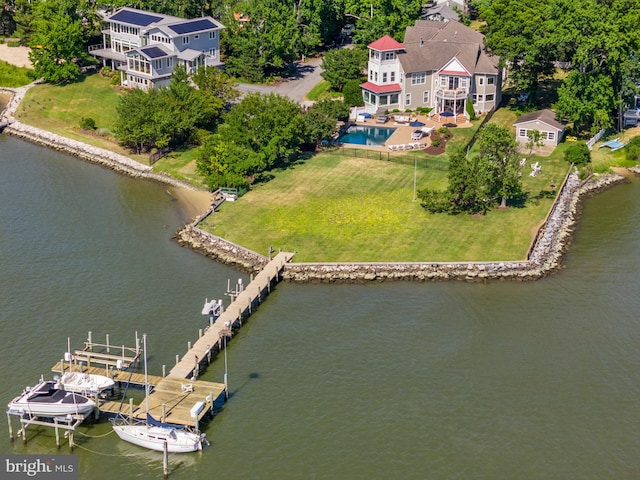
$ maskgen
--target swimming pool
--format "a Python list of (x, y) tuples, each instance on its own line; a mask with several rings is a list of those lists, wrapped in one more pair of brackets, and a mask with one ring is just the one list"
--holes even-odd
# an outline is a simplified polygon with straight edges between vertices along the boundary
[(396, 128), (380, 127), (376, 126), (350, 125), (344, 134), (339, 137), (339, 142), (362, 145), (383, 146), (388, 139), (396, 130)]

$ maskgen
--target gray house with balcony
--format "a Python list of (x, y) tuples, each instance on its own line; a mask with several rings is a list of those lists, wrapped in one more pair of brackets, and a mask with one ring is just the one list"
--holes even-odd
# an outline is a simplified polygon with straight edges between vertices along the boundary
[(476, 113), (486, 113), (500, 104), (502, 93), (502, 71), (499, 65), (499, 57), (491, 54), (484, 48), (484, 35), (455, 21), (444, 22), (427, 20), (417, 20), (414, 26), (406, 28), (404, 42), (400, 43), (387, 35), (369, 44), (368, 80), (361, 85), (366, 112), (375, 113), (381, 110), (412, 109), (419, 107), (432, 107), (434, 115), (449, 111), (454, 115), (466, 115), (466, 104), (471, 101)]
[(220, 67), (224, 64), (220, 60), (220, 31), (226, 27), (211, 17), (203, 17), (195, 19), (184, 19), (125, 7), (106, 17), (105, 21), (106, 25), (102, 32), (104, 43), (89, 47), (89, 53), (101, 60), (104, 66), (109, 66), (121, 72), (121, 83), (126, 86), (147, 90), (166, 86), (170, 83), (172, 72), (177, 65), (184, 65), (188, 73), (195, 73), (200, 67)]

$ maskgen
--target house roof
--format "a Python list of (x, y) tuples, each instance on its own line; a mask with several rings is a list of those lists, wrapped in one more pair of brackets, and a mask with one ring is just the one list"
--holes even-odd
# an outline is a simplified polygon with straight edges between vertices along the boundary
[(396, 83), (392, 84), (388, 84), (378, 85), (368, 81), (360, 85), (361, 88), (371, 91), (375, 93), (383, 93), (398, 92), (402, 90), (401, 85)]
[(211, 17), (203, 17), (189, 20), (173, 16), (148, 12), (127, 7), (120, 9), (112, 15), (107, 17), (106, 20), (133, 25), (144, 28), (143, 33), (152, 29), (157, 28), (171, 37), (196, 33), (209, 30), (226, 28), (223, 25)]
[(478, 32), (455, 21), (443, 22), (427, 20), (417, 20), (414, 26), (407, 27), (404, 41), (405, 51), (399, 53), (398, 57), (405, 73), (424, 71), (438, 71), (446, 66), (452, 58), (456, 58), (465, 69), (472, 75), (477, 73), (498, 74), (498, 57), (488, 54), (483, 46), (484, 36)]
[(187, 49), (185, 50), (177, 53), (177, 57), (182, 60), (186, 60), (189, 61), (193, 60), (203, 54), (202, 53), (202, 52), (191, 49)]
[(451, 20), (458, 21), (460, 20), (460, 15), (447, 3), (440, 3), (433, 6), (426, 8), (423, 14), (423, 18), (427, 19), (431, 17), (435, 19), (439, 17), (447, 21)]
[(544, 109), (522, 115), (518, 119), (514, 124), (516, 127), (521, 124), (531, 122), (533, 121), (542, 123), (547, 125), (559, 131), (563, 131), (565, 127), (562, 123), (556, 120), (556, 113), (549, 109)]
[(388, 35), (386, 35), (369, 44), (368, 48), (379, 51), (384, 51), (403, 50), (404, 46), (402, 43), (398, 42)]

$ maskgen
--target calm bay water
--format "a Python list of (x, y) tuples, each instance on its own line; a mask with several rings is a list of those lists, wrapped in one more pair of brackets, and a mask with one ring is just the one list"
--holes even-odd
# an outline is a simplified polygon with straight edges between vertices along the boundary
[[(205, 428), (212, 445), (201, 454), (171, 456), (171, 478), (284, 479), (539, 479), (623, 479), (640, 477), (640, 183), (635, 180), (588, 201), (564, 271), (534, 283), (400, 283), (361, 285), (280, 285), (233, 340), (228, 351), (231, 397), (224, 410)], [(170, 239), (186, 218), (164, 187), (136, 180), (0, 135), (0, 386), (0, 400), (3, 404), (45, 374), (66, 349), (67, 336), (77, 349), (91, 330), (96, 341), (109, 334), (113, 343), (132, 345), (135, 331), (149, 334), (150, 371), (157, 374), (183, 352), (204, 323), (200, 311), (204, 297), (222, 297), (228, 280), (247, 277), (179, 246)], [(106, 423), (84, 427), (77, 437), (81, 479), (162, 478), (161, 456), (119, 441)], [(55, 453), (54, 431), (30, 428), (28, 445), (9, 442), (6, 419), (0, 439), (1, 453)], [(202, 379), (221, 382), (224, 365), (220, 358), (207, 371)]]

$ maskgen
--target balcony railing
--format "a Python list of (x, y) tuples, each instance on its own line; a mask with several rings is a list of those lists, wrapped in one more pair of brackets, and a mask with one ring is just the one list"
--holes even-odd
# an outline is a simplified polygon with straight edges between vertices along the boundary
[(451, 99), (458, 99), (467, 97), (469, 94), (469, 89), (467, 88), (447, 89), (449, 88), (438, 88), (435, 93), (436, 96), (440, 98)]

